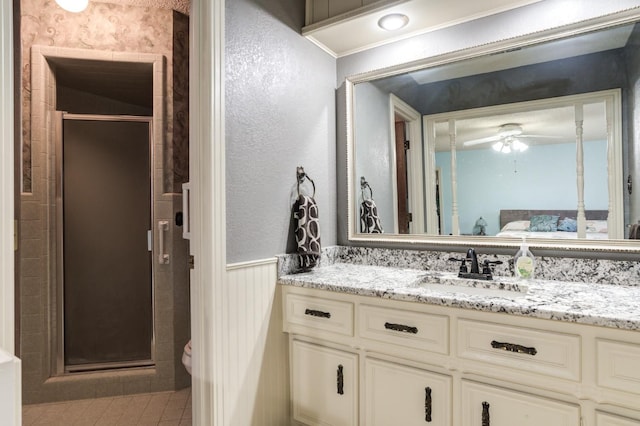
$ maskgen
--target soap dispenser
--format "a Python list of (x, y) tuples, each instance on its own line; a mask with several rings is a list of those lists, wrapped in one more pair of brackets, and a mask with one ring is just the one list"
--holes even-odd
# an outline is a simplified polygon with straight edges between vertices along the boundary
[(522, 242), (520, 248), (516, 254), (514, 258), (514, 267), (516, 276), (524, 279), (528, 279), (533, 278), (534, 274), (535, 261), (534, 260), (533, 254), (529, 251), (527, 242), (526, 241), (526, 237), (523, 237)]

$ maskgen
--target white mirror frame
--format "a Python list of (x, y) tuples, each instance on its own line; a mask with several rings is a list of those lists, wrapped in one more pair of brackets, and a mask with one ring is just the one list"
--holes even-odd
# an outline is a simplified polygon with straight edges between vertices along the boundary
[[(635, 9), (613, 16), (607, 16), (546, 31), (453, 52), (409, 63), (347, 77), (345, 81), (347, 161), (347, 200), (348, 240), (353, 243), (394, 244), (417, 246), (426, 246), (436, 248), (471, 247), (516, 249), (521, 243), (520, 239), (481, 236), (428, 235), (412, 234), (403, 235), (395, 234), (359, 234), (359, 216), (357, 212), (357, 181), (356, 170), (350, 165), (355, 164), (354, 118), (354, 85), (360, 83), (426, 68), (430, 68), (496, 53), (511, 49), (518, 49), (548, 41), (604, 29), (614, 26), (633, 23), (640, 20), (640, 11)], [(528, 241), (531, 247), (554, 251), (582, 252), (640, 253), (640, 240), (560, 240), (536, 238)]]

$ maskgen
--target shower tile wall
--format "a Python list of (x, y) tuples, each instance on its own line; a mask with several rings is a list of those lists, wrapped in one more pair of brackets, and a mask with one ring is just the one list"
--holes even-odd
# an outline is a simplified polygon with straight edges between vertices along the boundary
[[(189, 333), (187, 245), (181, 237), (181, 228), (171, 225), (169, 233), (171, 265), (159, 267), (155, 264), (156, 368), (136, 371), (84, 374), (72, 377), (50, 377), (53, 354), (51, 330), (55, 329), (55, 319), (51, 314), (56, 302), (48, 278), (56, 260), (50, 247), (54, 245), (48, 225), (51, 208), (50, 192), (52, 183), (48, 169), (50, 162), (49, 138), (44, 117), (32, 116), (32, 97), (43, 99), (47, 109), (54, 109), (55, 78), (49, 70), (37, 69), (31, 62), (31, 47), (39, 45), (87, 50), (91, 59), (109, 58), (110, 52), (131, 53), (133, 58), (139, 53), (161, 54), (164, 58), (164, 84), (154, 88), (154, 104), (164, 107), (164, 125), (154, 130), (164, 136), (155, 144), (156, 163), (154, 167), (154, 221), (167, 218), (173, 225), (173, 219), (181, 207), (180, 186), (188, 177), (188, 105), (187, 92), (188, 69), (185, 65), (188, 29), (188, 17), (169, 9), (129, 6), (122, 0), (115, 4), (92, 1), (85, 13), (70, 14), (57, 7), (54, 0), (21, 0), (23, 183), (20, 210), (19, 276), (21, 357), (23, 361), (23, 400), (24, 404), (178, 389), (188, 385), (189, 379), (180, 362), (180, 355)], [(33, 93), (31, 72), (47, 80), (45, 93)], [(180, 67), (173, 67), (174, 58), (180, 57)], [(31, 129), (31, 122), (38, 123)]]

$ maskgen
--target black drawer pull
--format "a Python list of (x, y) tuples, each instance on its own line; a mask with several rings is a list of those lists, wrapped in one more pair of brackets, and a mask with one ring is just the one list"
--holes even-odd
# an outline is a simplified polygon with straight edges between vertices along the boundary
[(533, 356), (537, 355), (537, 350), (533, 347), (526, 347), (521, 345), (503, 342), (498, 342), (494, 340), (491, 342), (491, 346), (496, 349), (501, 349), (512, 352), (519, 353), (524, 353)]
[(432, 403), (431, 388), (426, 386), (425, 391), (425, 422), (431, 422), (432, 420)]
[(384, 325), (385, 329), (396, 331), (409, 333), (413, 334), (417, 334), (418, 333), (418, 329), (417, 327), (409, 326), (401, 324), (396, 324), (392, 323), (387, 322), (386, 321)]
[(343, 367), (342, 365), (338, 365), (337, 374), (337, 392), (340, 396), (344, 394), (344, 380)]
[(490, 426), (490, 418), (489, 409), (490, 405), (489, 403), (485, 401), (486, 402), (482, 402), (482, 426)]
[(306, 309), (305, 311), (305, 315), (308, 315), (318, 317), (327, 318), (331, 318), (331, 316), (330, 312), (325, 312), (317, 310), (310, 309)]

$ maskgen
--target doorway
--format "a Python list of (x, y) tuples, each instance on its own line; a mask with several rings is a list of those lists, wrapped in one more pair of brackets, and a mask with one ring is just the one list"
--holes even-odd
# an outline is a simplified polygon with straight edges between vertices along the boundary
[[(33, 66), (30, 126), (32, 132), (30, 152), (44, 154), (31, 157), (31, 192), (22, 192), (21, 203), (25, 212), (35, 211), (27, 229), (33, 229), (34, 245), (22, 244), (20, 262), (28, 262), (29, 254), (37, 261), (46, 259), (45, 268), (29, 270), (32, 276), (21, 277), (23, 287), (32, 279), (38, 300), (28, 307), (42, 321), (21, 332), (22, 354), (37, 353), (39, 358), (23, 356), (23, 368), (33, 379), (26, 382), (23, 403), (28, 404), (58, 400), (61, 390), (68, 399), (97, 395), (111, 396), (140, 392), (156, 392), (187, 387), (191, 379), (180, 361), (184, 345), (189, 339), (189, 295), (186, 247), (174, 218), (183, 205), (181, 195), (173, 192), (166, 177), (171, 169), (167, 162), (167, 136), (177, 137), (167, 125), (167, 118), (172, 116), (174, 132), (176, 128), (176, 103), (171, 101), (173, 93), (165, 90), (166, 74), (163, 55), (109, 52), (107, 60), (103, 51), (32, 45), (30, 62)], [(143, 221), (146, 225), (138, 235), (138, 263), (154, 281), (138, 290), (141, 302), (136, 303), (138, 309), (151, 310), (140, 317), (126, 316), (120, 297), (131, 291), (128, 287), (113, 294), (97, 292), (98, 300), (91, 310), (110, 309), (109, 320), (101, 330), (121, 327), (117, 322), (128, 323), (127, 333), (135, 328), (141, 346), (130, 342), (120, 349), (112, 342), (123, 336), (117, 332), (95, 331), (91, 345), (96, 345), (93, 355), (77, 348), (66, 334), (79, 332), (68, 327), (84, 326), (86, 319), (64, 318), (72, 313), (67, 308), (71, 275), (63, 276), (70, 247), (60, 222), (79, 221), (66, 217), (69, 209), (58, 194), (69, 193), (70, 189), (56, 188), (57, 183), (72, 180), (84, 185), (84, 179), (64, 177), (58, 164), (68, 165), (57, 142), (63, 131), (62, 121), (65, 128), (100, 121), (92, 125), (109, 126), (120, 121), (128, 121), (126, 130), (120, 130), (113, 151), (103, 152), (100, 157), (116, 157), (115, 165), (122, 165), (126, 157), (147, 158), (145, 165), (135, 165), (145, 182), (135, 186), (144, 189), (144, 195), (137, 195), (144, 207), (132, 207), (130, 201), (112, 200), (89, 189), (82, 198), (89, 198), (98, 211), (83, 215), (99, 229), (79, 233), (97, 246), (121, 228), (133, 210), (145, 212), (136, 221)], [(127, 133), (145, 134), (145, 146), (135, 153), (128, 153), (123, 141)], [(92, 281), (96, 275), (90, 271), (101, 268), (98, 263), (80, 274), (84, 282)], [(115, 205), (116, 211), (102, 219), (105, 204)], [(117, 184), (114, 193), (130, 185), (130, 176)], [(110, 269), (123, 270), (126, 260), (111, 262)], [(147, 230), (153, 230), (152, 248), (154, 256), (148, 251)], [(119, 256), (124, 242), (107, 250)], [(69, 120), (57, 120), (58, 111), (67, 111)], [(90, 139), (103, 137), (105, 132), (102, 126)], [(98, 248), (79, 250), (82, 256), (88, 256)], [(113, 215), (117, 223), (106, 225)], [(103, 282), (102, 287), (116, 287)], [(23, 231), (21, 238), (26, 241), (27, 236)], [(23, 214), (23, 223), (30, 219)], [(90, 334), (88, 325), (84, 332)]]
[(410, 143), (406, 136), (406, 131), (407, 123), (398, 117), (395, 123), (395, 140), (396, 162), (396, 177), (397, 199), (398, 233), (403, 234), (408, 234), (412, 220), (412, 216), (409, 205), (409, 199), (407, 191), (408, 183), (408, 177), (407, 150), (409, 149)]
[(58, 369), (70, 372), (153, 365), (153, 290), (151, 244), (152, 201), (151, 162), (151, 117), (66, 114), (57, 113), (59, 122), (56, 159), (58, 211), (58, 288), (61, 305), (61, 327), (58, 359), (64, 363)]
[(394, 178), (393, 193), (394, 205), (394, 227), (396, 233), (409, 234), (418, 234), (425, 232), (425, 210), (424, 206), (425, 192), (423, 169), (423, 151), (420, 120), (421, 114), (397, 96), (390, 94), (389, 99), (392, 163), (392, 174)]

